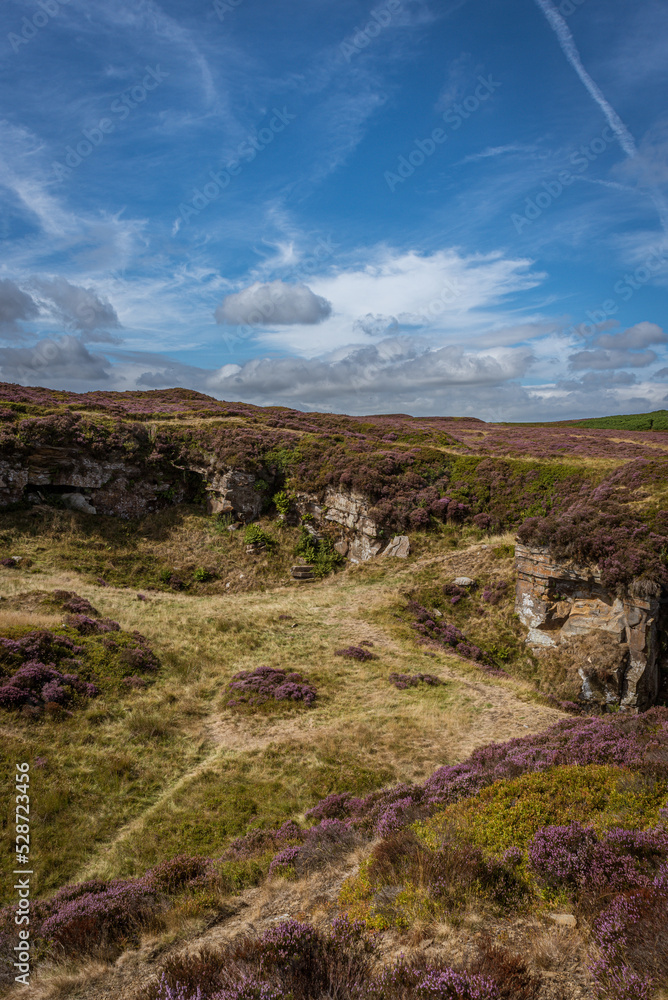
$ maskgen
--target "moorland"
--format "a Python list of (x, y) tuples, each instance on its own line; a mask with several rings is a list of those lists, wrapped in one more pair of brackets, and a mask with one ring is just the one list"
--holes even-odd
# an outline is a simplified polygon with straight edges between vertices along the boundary
[[(4, 385), (0, 398), (0, 726), (2, 730), (3, 854), (13, 863), (15, 848), (14, 786), (17, 762), (30, 764), (31, 996), (145, 1000), (341, 1000), (443, 998), (450, 1000), (659, 1000), (668, 996), (668, 715), (664, 685), (656, 705), (641, 713), (591, 710), (570, 686), (574, 663), (532, 650), (515, 609), (515, 539), (596, 569), (609, 589), (659, 595), (668, 581), (668, 412), (548, 424), (489, 424), (468, 418), (354, 417), (224, 402), (184, 390), (78, 394)], [(70, 509), (56, 466), (66, 451), (89, 463), (126, 462), (160, 484), (158, 497), (132, 517)], [(384, 542), (396, 534), (409, 538), (410, 555), (351, 561), (336, 549), (341, 525), (315, 521), (303, 503), (323, 503), (332, 490), (363, 501)], [(251, 521), (210, 507), (210, 477), (232, 467), (253, 476), (259, 511)], [(16, 944), (15, 891), (4, 879), (0, 933), (4, 961)], [(9, 997), (18, 994), (9, 959), (1, 987)], [(295, 562), (314, 567), (308, 581), (290, 575)]]

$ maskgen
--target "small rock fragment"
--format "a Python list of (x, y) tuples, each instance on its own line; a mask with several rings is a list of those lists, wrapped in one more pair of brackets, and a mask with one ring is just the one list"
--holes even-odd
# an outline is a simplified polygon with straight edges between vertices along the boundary
[(555, 913), (549, 914), (549, 918), (556, 924), (559, 926), (563, 926), (573, 928), (577, 927), (577, 921), (574, 915), (566, 913)]

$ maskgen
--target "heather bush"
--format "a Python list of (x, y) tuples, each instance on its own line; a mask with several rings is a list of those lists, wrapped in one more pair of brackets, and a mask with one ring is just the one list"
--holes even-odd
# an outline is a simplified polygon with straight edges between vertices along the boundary
[(377, 659), (377, 656), (361, 646), (357, 646), (351, 645), (351, 646), (337, 650), (335, 650), (334, 655), (340, 656), (361, 661), (362, 662), (373, 659)]
[(507, 581), (501, 580), (488, 584), (483, 590), (482, 595), (482, 600), (489, 604), (496, 605), (505, 597), (508, 589), (508, 585)]
[[(117, 622), (107, 619), (94, 619), (79, 613), (69, 615), (65, 625), (57, 629), (15, 630), (15, 638), (0, 637), (0, 707), (11, 710), (24, 707), (32, 713), (41, 712), (47, 705), (58, 706), (64, 710), (82, 705), (86, 699), (94, 697), (106, 690), (113, 689), (128, 676), (137, 678), (137, 673), (155, 673), (161, 665), (144, 637), (137, 633), (123, 632)], [(140, 686), (133, 681), (127, 686)]]
[(196, 997), (206, 1000), (309, 1000), (315, 997), (327, 996), (347, 1000), (364, 997), (377, 947), (362, 924), (341, 917), (334, 920), (330, 929), (320, 932), (309, 924), (293, 920), (281, 922), (258, 937), (242, 939), (217, 953), (206, 951), (196, 955), (177, 956), (167, 961), (160, 981), (146, 991), (147, 1000), (167, 1000)]
[(649, 887), (617, 895), (599, 917), (594, 926), (594, 941), (598, 950), (598, 956), (591, 968), (597, 1000), (654, 1000), (657, 986), (664, 984), (668, 973), (668, 881), (664, 870)]
[(463, 632), (454, 625), (448, 623), (442, 617), (435, 621), (432, 613), (416, 601), (410, 600), (407, 605), (407, 609), (414, 620), (410, 625), (418, 634), (420, 643), (432, 643), (442, 647), (454, 650), (459, 656), (476, 662), (483, 671), (494, 676), (507, 676), (505, 671), (495, 664), (492, 655), (468, 640)]
[(82, 635), (102, 634), (114, 631), (120, 631), (120, 624), (110, 619), (94, 619), (86, 615), (80, 614), (75, 615), (70, 615), (66, 617), (65, 624)]
[(569, 891), (587, 905), (594, 905), (600, 897), (609, 896), (610, 892), (623, 892), (651, 885), (659, 868), (668, 861), (668, 834), (656, 830), (642, 831), (614, 828), (599, 837), (593, 829), (574, 822), (566, 826), (548, 826), (537, 831), (529, 846), (528, 854), (530, 866), (542, 883), (552, 889)]
[(148, 881), (136, 880), (115, 880), (102, 886), (94, 882), (88, 891), (79, 891), (88, 887), (84, 884), (76, 893), (69, 889), (63, 890), (49, 901), (50, 914), (43, 922), (39, 930), (39, 936), (48, 941), (57, 954), (72, 955), (95, 953), (104, 954), (115, 953), (124, 946), (138, 943), (140, 931), (151, 924), (156, 916), (157, 902), (155, 891)]
[(430, 674), (422, 674), (422, 673), (411, 675), (395, 673), (391, 673), (388, 678), (389, 682), (399, 689), (406, 689), (410, 687), (416, 687), (422, 684), (429, 686), (437, 686), (442, 685), (446, 683), (434, 675)]
[(244, 705), (257, 707), (270, 702), (301, 702), (310, 707), (316, 700), (316, 689), (299, 673), (279, 668), (261, 666), (252, 670), (242, 671), (234, 675), (227, 687), (226, 703), (228, 707)]
[(595, 565), (600, 572), (603, 585), (611, 589), (632, 586), (639, 594), (657, 594), (662, 586), (668, 586), (668, 567), (666, 563), (668, 536), (656, 532), (626, 505), (613, 498), (612, 487), (607, 486), (598, 488), (593, 495), (574, 504), (560, 514), (528, 519), (518, 530), (518, 537), (523, 544), (548, 547), (555, 559), (571, 560), (582, 565)]
[(99, 694), (99, 690), (94, 684), (85, 682), (76, 674), (63, 674), (52, 666), (33, 660), (24, 663), (0, 688), (0, 707), (7, 709), (14, 709), (26, 706), (41, 708), (49, 704), (57, 705), (63, 707), (82, 702)]
[(416, 963), (410, 964), (402, 960), (399, 963), (383, 970), (367, 984), (360, 994), (360, 1000), (502, 1000), (497, 984), (492, 980), (486, 977), (465, 972), (456, 972), (453, 968), (434, 966), (421, 966)]
[(93, 617), (97, 617), (98, 613), (89, 601), (72, 591), (60, 590), (54, 590), (51, 596), (51, 601), (57, 606), (62, 609), (76, 615), (88, 615)]

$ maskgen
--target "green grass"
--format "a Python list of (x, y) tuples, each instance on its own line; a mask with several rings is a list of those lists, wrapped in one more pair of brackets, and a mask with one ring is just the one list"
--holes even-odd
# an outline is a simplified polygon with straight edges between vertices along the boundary
[[(415, 557), (355, 565), (314, 584), (298, 585), (287, 576), (275, 579), (270, 559), (247, 563), (242, 533), (213, 530), (212, 520), (186, 506), (131, 525), (64, 513), (45, 514), (39, 529), (22, 514), (8, 516), (3, 527), (12, 551), (27, 557), (18, 569), (0, 569), (0, 592), (10, 598), (30, 591), (75, 590), (128, 632), (141, 630), (161, 661), (161, 669), (148, 689), (121, 691), (116, 683), (103, 684), (100, 696), (65, 720), (2, 713), (4, 788), (18, 760), (31, 762), (32, 848), (37, 895), (48, 894), (61, 885), (95, 875), (109, 877), (141, 871), (180, 852), (220, 856), (231, 839), (251, 827), (275, 825), (302, 813), (330, 791), (362, 793), (395, 781), (424, 780), (438, 765), (460, 759), (485, 742), (507, 737), (511, 718), (517, 717), (516, 735), (554, 715), (525, 707), (526, 684), (490, 679), (444, 650), (428, 661), (411, 632), (392, 617), (402, 592), (460, 574), (460, 567), (445, 568), (443, 560), (478, 558), (461, 550), (450, 528), (430, 536), (415, 535)], [(140, 601), (119, 568), (120, 585), (103, 587), (96, 582), (97, 545), (116, 546), (143, 566), (153, 555), (157, 564), (191, 557), (194, 568), (209, 564), (202, 551), (227, 554), (226, 576), (236, 581), (229, 590), (212, 583), (195, 583), (185, 592), (143, 589), (148, 600)], [(263, 664), (297, 670), (314, 683), (319, 693), (314, 708), (250, 712), (224, 707), (226, 687), (233, 674)], [(0, 634), (41, 625), (60, 627), (54, 609), (33, 599), (24, 612), (20, 600), (8, 601), (0, 612)], [(442, 687), (398, 691), (387, 680), (390, 674), (426, 671), (453, 674)], [(335, 656), (335, 650), (371, 638), (376, 659), (361, 663)], [(287, 565), (298, 531), (271, 524), (279, 543), (277, 557)], [(11, 802), (7, 795), (1, 816), (4, 848), (11, 849)], [(487, 705), (503, 698), (502, 722), (487, 718)], [(486, 558), (496, 574), (507, 565), (488, 550)], [(474, 675), (480, 693), (465, 684)]]
[(613, 416), (580, 420), (575, 422), (577, 426), (591, 428), (634, 431), (645, 431), (650, 430), (663, 431), (668, 430), (668, 410), (663, 409), (646, 413)]
[(646, 829), (658, 823), (659, 813), (668, 792), (668, 782), (648, 779), (620, 767), (609, 765), (584, 766), (563, 766), (524, 775), (519, 778), (499, 781), (477, 794), (448, 807), (419, 827), (421, 835), (429, 846), (436, 848), (444, 831), (454, 831), (461, 840), (499, 854), (513, 845), (525, 850), (539, 828), (549, 825), (563, 825), (575, 821), (591, 826), (599, 832), (619, 825), (629, 829)]

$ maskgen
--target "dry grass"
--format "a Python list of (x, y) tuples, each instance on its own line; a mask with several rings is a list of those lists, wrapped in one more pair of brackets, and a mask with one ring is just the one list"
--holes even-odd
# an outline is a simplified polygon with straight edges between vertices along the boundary
[[(49, 887), (95, 874), (107, 876), (142, 871), (157, 861), (178, 853), (220, 853), (230, 837), (257, 825), (272, 825), (302, 812), (329, 791), (350, 789), (359, 793), (398, 780), (424, 780), (438, 765), (462, 759), (479, 745), (542, 729), (560, 716), (554, 710), (529, 703), (530, 688), (521, 681), (489, 679), (474, 666), (440, 649), (428, 662), (411, 635), (394, 626), (391, 611), (400, 594), (422, 578), (447, 580), (467, 571), (470, 576), (508, 570), (509, 560), (494, 555), (512, 536), (499, 536), (460, 552), (447, 537), (436, 537), (407, 561), (378, 559), (300, 588), (289, 583), (269, 590), (222, 594), (150, 592), (147, 601), (138, 601), (132, 589), (95, 585), (71, 570), (0, 570), (0, 585), (7, 598), (31, 590), (73, 589), (124, 628), (144, 632), (164, 662), (157, 684), (109, 705), (101, 698), (66, 723), (5, 722), (12, 735), (7, 750), (48, 757), (48, 770), (36, 773), (35, 794), (47, 810), (35, 846), (37, 864), (49, 866)], [(315, 709), (243, 716), (222, 706), (225, 685), (234, 673), (260, 663), (300, 670), (316, 684), (319, 694)], [(443, 687), (398, 691), (387, 682), (388, 674), (422, 672), (426, 667), (447, 681)], [(363, 663), (334, 656), (336, 648), (370, 639), (377, 658)], [(53, 616), (40, 616), (30, 613), (30, 624), (53, 624)]]
[[(532, 687), (522, 680), (488, 678), (476, 666), (440, 649), (428, 660), (410, 632), (393, 617), (398, 601), (417, 584), (450, 580), (462, 574), (484, 579), (511, 574), (511, 562), (503, 547), (513, 543), (509, 534), (455, 548), (451, 534), (415, 538), (414, 553), (408, 560), (373, 560), (304, 586), (268, 579), (258, 562), (255, 576), (224, 593), (207, 592), (204, 584), (188, 592), (144, 591), (149, 599), (138, 601), (135, 587), (99, 585), (74, 567), (84, 542), (75, 519), (67, 515), (68, 530), (51, 547), (39, 535), (22, 537), (33, 566), (0, 570), (0, 591), (12, 606), (0, 610), (0, 627), (55, 625), (59, 616), (40, 609), (39, 597), (10, 601), (30, 591), (74, 590), (127, 630), (141, 630), (164, 662), (156, 684), (113, 701), (97, 699), (64, 723), (46, 719), (38, 723), (8, 715), (1, 720), (7, 772), (16, 759), (47, 758), (46, 768), (34, 770), (34, 858), (42, 892), (87, 877), (138, 873), (162, 859), (181, 853), (220, 855), (231, 838), (252, 826), (273, 826), (302, 813), (330, 791), (364, 792), (398, 780), (421, 781), (441, 764), (461, 760), (481, 745), (539, 731), (561, 717), (555, 710), (532, 703)], [(169, 915), (164, 933), (110, 968), (99, 964), (45, 970), (36, 978), (33, 994), (41, 1000), (80, 996), (96, 1000), (131, 996), (154, 970), (157, 955), (176, 941), (212, 946), (288, 914), (322, 921), (332, 916), (343, 880), (352, 874), (364, 852), (356, 848), (346, 857), (294, 883), (278, 879), (244, 893), (237, 915), (203, 933), (201, 910), (190, 902)], [(315, 708), (248, 714), (223, 707), (223, 694), (233, 673), (262, 664), (297, 669), (314, 682), (319, 693)], [(219, 552), (217, 537), (207, 543), (188, 517), (162, 528), (169, 536), (157, 541), (147, 529), (136, 543), (141, 553), (153, 548), (166, 560), (189, 544), (204, 565), (203, 551)], [(462, 928), (414, 928), (412, 941), (388, 939), (388, 951), (426, 947), (432, 935), (437, 955), (466, 951)], [(442, 687), (399, 691), (386, 680), (391, 672), (414, 673), (427, 669), (447, 682)], [(377, 658), (362, 663), (334, 655), (338, 648), (370, 640)], [(243, 573), (244, 546), (226, 536), (227, 575)], [(508, 609), (491, 607), (478, 624), (493, 631)]]

